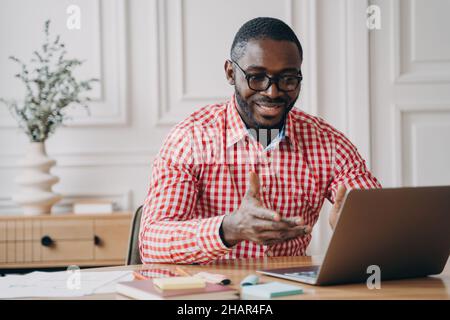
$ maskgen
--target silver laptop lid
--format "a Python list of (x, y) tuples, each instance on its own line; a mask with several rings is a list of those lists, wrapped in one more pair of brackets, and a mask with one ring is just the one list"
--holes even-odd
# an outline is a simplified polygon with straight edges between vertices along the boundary
[(365, 282), (370, 275), (367, 271), (370, 266), (380, 267), (381, 280), (416, 277), (441, 273), (447, 261), (450, 249), (450, 186), (437, 187), (393, 188), (365, 190), (352, 190), (347, 194), (338, 223), (332, 237), (317, 278), (317, 284), (331, 284), (357, 282)]

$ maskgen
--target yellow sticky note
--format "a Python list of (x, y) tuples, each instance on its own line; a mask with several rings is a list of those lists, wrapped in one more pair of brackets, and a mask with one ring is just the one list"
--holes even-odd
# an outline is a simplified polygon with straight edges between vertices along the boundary
[(184, 277), (177, 277), (163, 278), (159, 278), (153, 279), (153, 283), (162, 290), (179, 289), (204, 288), (206, 285), (205, 280), (197, 277), (189, 276)]

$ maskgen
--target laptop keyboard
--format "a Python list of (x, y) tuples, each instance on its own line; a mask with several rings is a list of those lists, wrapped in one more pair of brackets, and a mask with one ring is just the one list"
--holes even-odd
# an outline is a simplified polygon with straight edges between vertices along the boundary
[(284, 275), (300, 279), (309, 280), (311, 280), (317, 278), (318, 272), (318, 270), (314, 270), (312, 271), (305, 271), (299, 272), (285, 273)]

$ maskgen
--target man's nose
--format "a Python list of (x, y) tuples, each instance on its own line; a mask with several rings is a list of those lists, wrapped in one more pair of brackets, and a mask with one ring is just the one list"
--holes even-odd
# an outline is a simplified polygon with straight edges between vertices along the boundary
[(277, 84), (274, 81), (265, 91), (261, 92), (263, 95), (268, 97), (272, 99), (276, 98), (282, 95), (282, 93), (278, 88)]

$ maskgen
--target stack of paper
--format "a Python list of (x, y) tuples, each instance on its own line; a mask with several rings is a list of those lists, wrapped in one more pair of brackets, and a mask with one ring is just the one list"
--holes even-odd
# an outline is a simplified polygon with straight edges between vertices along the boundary
[(129, 281), (133, 279), (132, 271), (79, 272), (71, 272), (63, 271), (61, 272), (34, 272), (24, 275), (9, 275), (4, 277), (0, 277), (0, 299), (17, 298), (54, 297), (78, 297), (97, 293), (114, 293), (117, 281)]

